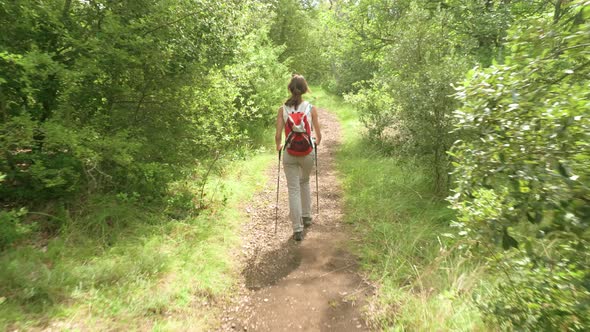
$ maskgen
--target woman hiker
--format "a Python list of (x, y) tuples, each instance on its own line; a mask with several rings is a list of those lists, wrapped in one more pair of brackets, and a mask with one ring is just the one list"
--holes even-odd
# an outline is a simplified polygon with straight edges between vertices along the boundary
[[(317, 108), (308, 102), (303, 100), (302, 95), (310, 91), (304, 77), (300, 75), (294, 75), (288, 85), (288, 89), (291, 95), (289, 99), (279, 109), (277, 114), (275, 140), (277, 151), (286, 151), (283, 158), (283, 166), (287, 181), (289, 200), (289, 215), (292, 222), (295, 241), (301, 241), (303, 237), (303, 228), (312, 224), (311, 210), (310, 175), (314, 162), (313, 156), (314, 140), (312, 136), (312, 131), (315, 135), (315, 146), (319, 145), (322, 139)], [(285, 145), (282, 144), (282, 136), (283, 128), (286, 136)]]

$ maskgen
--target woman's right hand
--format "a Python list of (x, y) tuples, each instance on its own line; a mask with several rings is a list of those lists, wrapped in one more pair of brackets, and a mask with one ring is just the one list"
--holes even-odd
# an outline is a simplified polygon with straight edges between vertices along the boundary
[(276, 146), (276, 150), (279, 151), (281, 151), (283, 146), (282, 144), (277, 144)]

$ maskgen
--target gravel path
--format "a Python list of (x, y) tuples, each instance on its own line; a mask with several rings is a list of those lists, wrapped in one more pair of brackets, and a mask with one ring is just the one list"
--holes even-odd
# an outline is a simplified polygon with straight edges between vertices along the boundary
[[(319, 115), (323, 130), (323, 141), (318, 150), (319, 189), (320, 195), (320, 216), (314, 215), (314, 224), (306, 230), (304, 240), (298, 244), (292, 238), (292, 230), (288, 215), (287, 189), (284, 174), (281, 167), (278, 232), (274, 234), (277, 162), (268, 171), (268, 180), (263, 190), (245, 207), (251, 221), (245, 224), (242, 231), (244, 241), (240, 252), (242, 265), (240, 288), (237, 294), (225, 308), (220, 331), (369, 331), (362, 315), (362, 308), (373, 289), (359, 276), (356, 258), (346, 249), (352, 233), (342, 221), (342, 192), (334, 162), (334, 154), (340, 143), (339, 124), (335, 116), (321, 109)], [(312, 176), (312, 209), (316, 214), (315, 178)]]

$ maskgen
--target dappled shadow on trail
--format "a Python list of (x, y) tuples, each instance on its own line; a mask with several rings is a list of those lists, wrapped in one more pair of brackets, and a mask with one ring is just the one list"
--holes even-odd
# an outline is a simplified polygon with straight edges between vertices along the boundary
[(242, 273), (245, 279), (245, 286), (251, 290), (258, 290), (275, 284), (284, 277), (288, 275), (294, 270), (298, 268), (301, 263), (302, 253), (298, 244), (291, 238), (283, 242), (281, 246), (273, 250), (262, 253), (258, 251), (247, 261)]
[(317, 207), (318, 192), (313, 190), (312, 214), (313, 224), (305, 230), (303, 242), (293, 241), (291, 223), (289, 219), (287, 186), (282, 169), (277, 169), (277, 163), (267, 170), (267, 182), (251, 201), (245, 203), (244, 208), (250, 220), (243, 225), (242, 234), (243, 239), (239, 254), (242, 261), (241, 279), (239, 293), (232, 297), (221, 318), (220, 331), (324, 331), (353, 332), (370, 330), (363, 316), (361, 308), (366, 304), (366, 299), (373, 294), (373, 287), (366, 282), (360, 273), (357, 258), (350, 252), (349, 245), (356, 235), (343, 221), (343, 194), (340, 182), (341, 176), (335, 166), (336, 151), (341, 139), (338, 121), (334, 115), (324, 110), (320, 110), (323, 126), (322, 148), (318, 150), (318, 163), (319, 211)]

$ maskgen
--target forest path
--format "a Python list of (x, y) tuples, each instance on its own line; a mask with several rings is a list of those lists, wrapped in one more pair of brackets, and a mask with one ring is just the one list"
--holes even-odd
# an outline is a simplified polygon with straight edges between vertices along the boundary
[(346, 249), (351, 237), (350, 229), (342, 221), (343, 212), (342, 191), (335, 165), (335, 153), (341, 142), (340, 127), (336, 116), (322, 109), (319, 115), (322, 126), (323, 141), (318, 150), (318, 161), (320, 204), (320, 216), (316, 216), (315, 169), (311, 178), (312, 194), (313, 225), (306, 229), (304, 240), (298, 243), (292, 239), (292, 227), (288, 215), (288, 197), (285, 177), (281, 166), (278, 231), (274, 233), (276, 190), (277, 162), (268, 170), (268, 180), (264, 188), (244, 207), (251, 218), (242, 229), (243, 243), (241, 250), (242, 269), (239, 292), (225, 309), (220, 330), (225, 331), (368, 331), (367, 326), (361, 315), (361, 309), (372, 289), (358, 274), (357, 259)]

